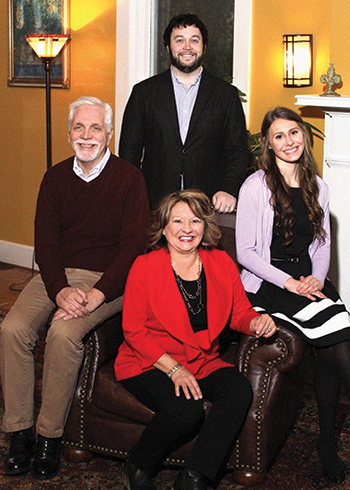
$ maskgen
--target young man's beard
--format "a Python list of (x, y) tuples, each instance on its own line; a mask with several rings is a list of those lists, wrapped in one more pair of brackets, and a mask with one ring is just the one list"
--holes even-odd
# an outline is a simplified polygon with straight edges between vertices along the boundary
[(171, 64), (179, 70), (184, 73), (190, 73), (194, 71), (201, 66), (203, 57), (203, 55), (197, 56), (194, 61), (190, 64), (183, 64), (179, 59), (179, 58), (174, 57), (171, 51), (172, 50), (169, 50), (169, 54), (171, 62)]

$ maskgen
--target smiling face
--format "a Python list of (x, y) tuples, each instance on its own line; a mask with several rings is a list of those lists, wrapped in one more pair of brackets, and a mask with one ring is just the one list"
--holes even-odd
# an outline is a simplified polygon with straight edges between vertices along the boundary
[(68, 140), (74, 150), (80, 166), (83, 170), (90, 170), (96, 166), (101, 160), (112, 137), (114, 131), (108, 132), (105, 123), (105, 115), (103, 110), (100, 106), (87, 105), (76, 108), (70, 130), (68, 134)]
[(176, 253), (187, 254), (195, 252), (199, 246), (202, 240), (204, 231), (204, 222), (200, 218), (196, 217), (188, 205), (182, 201), (173, 206), (168, 224), (164, 228), (163, 233), (168, 243), (168, 247), (171, 254)]
[(269, 146), (273, 151), (275, 155), (277, 164), (279, 168), (283, 167), (287, 164), (297, 164), (299, 161), (304, 151), (305, 146), (303, 133), (298, 124), (294, 121), (282, 119), (276, 119), (271, 125), (268, 134), (268, 140)]
[(188, 26), (184, 27), (177, 27), (172, 30), (170, 38), (170, 44), (167, 48), (170, 55), (172, 65), (184, 73), (191, 73), (201, 66), (203, 55), (205, 51), (202, 35), (200, 29), (194, 26)]

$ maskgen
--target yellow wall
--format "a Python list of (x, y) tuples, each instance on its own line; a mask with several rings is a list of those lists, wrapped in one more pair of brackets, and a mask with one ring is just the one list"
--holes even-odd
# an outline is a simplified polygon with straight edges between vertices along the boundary
[[(253, 132), (258, 131), (265, 112), (279, 103), (295, 109), (308, 121), (323, 130), (323, 115), (320, 109), (302, 109), (294, 104), (296, 94), (316, 94), (322, 92), (323, 86), (319, 80), (320, 76), (327, 71), (329, 62), (334, 62), (336, 71), (343, 76), (344, 85), (340, 93), (350, 93), (350, 63), (347, 58), (350, 40), (349, 20), (350, 16), (350, 3), (343, 0), (315, 0), (311, 1), (299, 0), (253, 0), (253, 21), (252, 62), (249, 129)], [(45, 89), (15, 88), (7, 87), (7, 70), (8, 40), (7, 2), (3, 0), (0, 5), (0, 93), (2, 150), (0, 154), (1, 171), (0, 176), (0, 240), (29, 245), (33, 245), (33, 222), (38, 188), (46, 167), (45, 130)], [(71, 50), (71, 90), (52, 90), (53, 159), (56, 163), (72, 154), (67, 141), (67, 105), (81, 95), (93, 95), (109, 102), (115, 108), (115, 38), (116, 0), (70, 0), (72, 33)], [(312, 33), (314, 37), (314, 86), (307, 88), (283, 88), (283, 69), (282, 34)], [(315, 155), (321, 165), (323, 142), (315, 140)]]
[[(33, 225), (36, 200), (39, 186), (46, 168), (46, 131), (45, 108), (45, 88), (7, 87), (7, 64), (4, 60), (8, 60), (8, 23), (7, 0), (0, 2), (0, 76), (1, 138), (2, 142), (0, 156), (0, 240), (33, 246)], [(98, 97), (115, 107), (115, 50), (116, 28), (116, 0), (70, 0), (71, 6), (71, 90), (53, 89), (51, 94), (52, 108), (53, 163), (57, 163), (72, 154), (72, 150), (67, 141), (67, 127), (68, 105), (81, 95), (90, 95)]]
[[(336, 73), (341, 74), (343, 79), (343, 88), (336, 90), (341, 94), (350, 94), (350, 62), (347, 55), (350, 45), (350, 31), (349, 27), (350, 9), (350, 3), (343, 0), (315, 0), (308, 2), (301, 0), (266, 0), (262, 1), (253, 0), (252, 70), (251, 75), (251, 106), (249, 128), (252, 132), (259, 131), (263, 116), (270, 109), (277, 105), (283, 105), (294, 109), (301, 114), (304, 119), (322, 130), (324, 129), (324, 118), (321, 109), (295, 106), (295, 94), (321, 94), (325, 87), (320, 81), (320, 76), (326, 73), (330, 62), (334, 63)], [(314, 62), (314, 82), (312, 87), (300, 88), (284, 88), (282, 80), (283, 76), (283, 57), (282, 34), (308, 34), (313, 34)], [(314, 151), (320, 173), (322, 173), (323, 142), (316, 137)]]
[(344, 94), (350, 94), (350, 61), (349, 57), (350, 41), (350, 26), (349, 22), (350, 16), (350, 2), (342, 0), (332, 0), (331, 4), (330, 41), (330, 61), (334, 63), (336, 70), (336, 72), (341, 74), (343, 79), (343, 88), (338, 92)]

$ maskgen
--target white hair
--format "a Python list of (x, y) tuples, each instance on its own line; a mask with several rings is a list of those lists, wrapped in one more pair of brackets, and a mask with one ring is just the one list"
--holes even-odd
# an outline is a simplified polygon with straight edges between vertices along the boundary
[(109, 134), (113, 129), (113, 112), (111, 106), (107, 103), (102, 102), (101, 100), (95, 97), (87, 96), (80, 96), (77, 100), (70, 104), (69, 108), (68, 125), (68, 129), (70, 132), (75, 111), (80, 107), (88, 105), (101, 107), (104, 112), (105, 117), (104, 120), (107, 131)]

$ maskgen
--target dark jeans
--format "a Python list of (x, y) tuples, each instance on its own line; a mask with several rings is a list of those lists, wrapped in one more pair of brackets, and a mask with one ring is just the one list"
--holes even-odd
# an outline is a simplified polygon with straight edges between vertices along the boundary
[(217, 370), (205, 378), (198, 381), (204, 398), (211, 402), (212, 406), (206, 419), (204, 420), (203, 400), (186, 399), (182, 392), (180, 398), (175, 395), (174, 385), (165, 373), (155, 369), (134, 377), (122, 381), (125, 388), (133, 394), (144, 404), (155, 412), (153, 419), (146, 427), (138, 442), (131, 450), (129, 456), (132, 462), (139, 468), (149, 474), (153, 473), (159, 464), (163, 462), (174, 445), (179, 444), (198, 435), (186, 466), (214, 480), (220, 466), (239, 430), (243, 423), (252, 399), (252, 391), (249, 381), (234, 367), (228, 367)]

